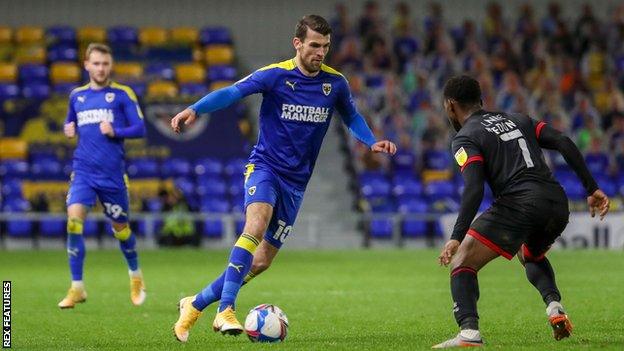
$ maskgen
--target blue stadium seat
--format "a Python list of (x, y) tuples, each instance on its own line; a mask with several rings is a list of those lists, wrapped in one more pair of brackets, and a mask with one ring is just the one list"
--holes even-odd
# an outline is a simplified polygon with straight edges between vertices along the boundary
[(588, 153), (585, 157), (585, 161), (590, 172), (594, 175), (608, 174), (609, 168), (609, 156), (605, 153), (602, 152), (598, 153)]
[(220, 177), (205, 177), (198, 179), (198, 184), (196, 189), (196, 193), (202, 198), (208, 198), (217, 197), (222, 198), (226, 195), (227, 191), (227, 186), (225, 181)]
[(145, 219), (143, 220), (138, 220), (136, 223), (136, 229), (134, 232), (139, 236), (145, 236), (147, 233), (147, 229), (149, 225), (153, 226), (153, 234), (158, 235), (163, 227), (164, 224), (162, 220), (158, 219), (152, 220)]
[(235, 67), (230, 65), (216, 65), (209, 67), (208, 74), (208, 80), (212, 82), (219, 81), (234, 81), (237, 79), (238, 75), (237, 71)]
[(384, 177), (382, 178), (374, 178), (366, 179), (360, 184), (360, 188), (361, 194), (365, 197), (369, 197), (386, 196), (390, 195), (392, 187), (389, 181)]
[(15, 198), (22, 198), (23, 195), (22, 190), (22, 179), (8, 179), (1, 183), (1, 197), (6, 199)]
[(210, 27), (205, 27), (200, 30), (199, 40), (202, 45), (219, 44), (232, 44), (232, 38), (229, 29), (225, 27), (212, 26)]
[(193, 61), (193, 51), (191, 47), (147, 47), (145, 50), (145, 58), (150, 61), (157, 62), (189, 62)]
[(156, 197), (151, 198), (147, 199), (145, 201), (146, 208), (148, 212), (152, 212), (157, 213), (162, 211), (163, 209), (163, 204), (160, 198)]
[(371, 220), (369, 224), (369, 233), (371, 237), (378, 239), (388, 239), (392, 238), (393, 230), (393, 223), (390, 217), (386, 217), (382, 218), (376, 218)]
[(14, 198), (8, 198), (4, 199), (3, 203), (2, 212), (27, 212), (30, 208), (30, 203), (26, 200), (21, 197), (16, 197)]
[(63, 237), (66, 233), (66, 223), (64, 219), (49, 218), (45, 217), (40, 220), (39, 225), (39, 231), (42, 237), (50, 237), (48, 238)]
[(231, 179), (229, 180), (228, 181), (228, 191), (229, 195), (233, 197), (233, 198), (241, 196), (244, 196), (244, 190), (245, 192), (244, 183), (238, 179)]
[(210, 176), (208, 177), (215, 176), (219, 176), (223, 173), (224, 167), (223, 163), (219, 160), (215, 158), (203, 158), (196, 161), (194, 165), (194, 169), (196, 177)]
[(184, 83), (179, 85), (179, 94), (181, 95), (194, 96), (201, 96), (205, 95), (209, 93), (209, 89), (206, 84), (202, 83)]
[(28, 84), (34, 82), (47, 83), (49, 76), (49, 70), (47, 66), (42, 64), (25, 64), (19, 66), (18, 70), (19, 74), (19, 81), (23, 84)]
[(451, 156), (447, 150), (429, 150), (424, 152), (423, 156), (423, 160), (424, 168), (430, 170), (446, 170), (450, 168), (451, 162)]
[(452, 181), (441, 180), (443, 181), (432, 181), (427, 183), (424, 190), (425, 194), (429, 199), (431, 201), (436, 201), (445, 199), (450, 198), (454, 199), (457, 197), (456, 192), (455, 186)]
[(147, 89), (147, 84), (144, 82), (136, 81), (138, 82), (123, 82), (124, 84), (128, 86), (134, 91), (138, 98), (141, 98), (145, 96)]
[(191, 178), (187, 177), (178, 177), (174, 179), (174, 181), (175, 187), (182, 192), (182, 193), (187, 199), (193, 197), (195, 194), (195, 184), (193, 180)]
[(412, 150), (398, 150), (391, 160), (393, 167), (394, 172), (403, 171), (412, 171), (414, 168), (416, 160), (416, 156)]
[[(213, 238), (218, 238), (222, 236), (224, 232), (224, 227), (222, 219), (205, 219), (202, 224), (202, 235), (206, 237)], [(218, 199), (212, 198), (210, 199), (203, 199), (201, 203), (200, 209), (202, 212), (217, 213), (228, 213), (230, 207), (227, 201), (223, 199)]]
[(20, 89), (18, 85), (17, 84), (9, 83), (0, 83), (0, 102), (11, 99), (14, 99), (20, 96)]
[(114, 26), (108, 28), (107, 33), (107, 39), (110, 44), (114, 46), (122, 44), (134, 44), (138, 43), (138, 31), (136, 27), (128, 26)]
[(374, 213), (391, 213), (395, 211), (395, 204), (393, 200), (390, 196), (372, 196), (370, 197), (366, 197), (366, 200), (370, 207), (370, 210)]
[(29, 174), (29, 166), (27, 162), (23, 160), (18, 160), (11, 159), (5, 160), (0, 162), (0, 175), (3, 179), (14, 178), (26, 178)]
[(224, 171), (225, 173), (228, 177), (237, 176), (243, 175), (245, 171), (245, 166), (249, 163), (247, 159), (237, 158), (238, 159), (234, 159), (228, 160), (225, 164)]
[(175, 71), (173, 65), (169, 63), (163, 62), (154, 62), (146, 65), (144, 72), (148, 80), (173, 80), (175, 77)]
[(428, 230), (428, 224), (426, 220), (420, 219), (410, 218), (409, 214), (424, 214), (428, 212), (428, 204), (424, 199), (413, 198), (409, 199), (400, 200), (398, 206), (398, 211), (406, 216), (401, 225), (401, 230), (402, 236), (413, 238), (425, 236)]
[(77, 48), (74, 46), (69, 46), (65, 44), (48, 48), (47, 57), (49, 62), (77, 62), (79, 57)]
[(607, 196), (612, 197), (616, 196), (618, 192), (618, 189), (617, 182), (613, 179), (605, 174), (597, 174), (596, 176), (595, 174), (595, 179), (598, 185), (603, 191)]
[(51, 26), (46, 29), (46, 39), (51, 42), (56, 44), (58, 43), (67, 44), (71, 44), (75, 45), (77, 36), (76, 30), (70, 26), (58, 25), (56, 26)]
[(61, 84), (56, 84), (52, 87), (53, 91), (54, 94), (63, 95), (68, 95), (72, 92), (71, 91), (80, 86), (78, 85), (80, 84), (72, 83), (59, 83)]
[(52, 158), (43, 158), (34, 160), (31, 164), (31, 172), (33, 179), (58, 180), (65, 179), (65, 175), (63, 171), (63, 166), (59, 160)]
[(421, 196), (423, 192), (423, 186), (421, 182), (414, 176), (409, 177), (399, 176), (395, 176), (393, 179), (393, 187), (392, 192), (395, 197), (412, 197)]
[(564, 178), (559, 180), (559, 181), (565, 192), (570, 200), (575, 201), (580, 201), (586, 199), (586, 192), (582, 184), (578, 179), (570, 177), (571, 178)]
[(192, 167), (190, 161), (184, 158), (171, 158), (164, 161), (161, 168), (161, 172), (163, 177), (181, 177), (179, 176), (187, 177), (192, 175)]
[(8, 236), (16, 238), (24, 238), (31, 237), (33, 228), (32, 222), (27, 220), (9, 219), (7, 222), (7, 232)]
[(22, 88), (22, 94), (24, 98), (36, 100), (44, 100), (48, 98), (51, 93), (51, 88), (47, 83), (33, 82), (32, 83), (24, 84)]

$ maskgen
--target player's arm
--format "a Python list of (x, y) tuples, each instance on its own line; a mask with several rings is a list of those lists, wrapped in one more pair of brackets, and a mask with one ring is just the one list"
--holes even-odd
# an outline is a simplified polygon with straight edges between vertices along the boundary
[(198, 115), (211, 112), (222, 109), (238, 101), (246, 96), (256, 93), (266, 92), (269, 88), (270, 84), (269, 80), (273, 78), (270, 74), (271, 70), (258, 70), (230, 86), (216, 90), (208, 94), (201, 99), (178, 114), (172, 119), (171, 124), (172, 129), (179, 134), (180, 130), (180, 124), (188, 125), (194, 122)]
[[(103, 133), (109, 136), (119, 138), (142, 138), (145, 134), (145, 126), (142, 113), (135, 95), (131, 96), (124, 93), (125, 97), (122, 101), (122, 108), (126, 117), (127, 123), (127, 127), (114, 127), (108, 123), (112, 133)], [(103, 127), (101, 123), (101, 128)]]
[(466, 137), (461, 136), (456, 138), (453, 144), (453, 149), (456, 161), (459, 164), (464, 182), (464, 189), (461, 200), (459, 213), (452, 233), (450, 239), (445, 245), (439, 257), (439, 264), (448, 265), (460, 244), (463, 240), (474, 218), (483, 199), (484, 193), (485, 172), (484, 171), (484, 160), (478, 148)]
[(66, 119), (64, 125), (64, 133), (66, 137), (71, 138), (75, 137), (76, 133), (76, 128), (77, 116), (73, 104), (73, 95), (70, 95), (68, 105), (68, 109)]
[(367, 124), (363, 116), (358, 112), (356, 108), (346, 80), (344, 82), (345, 88), (341, 90), (337, 104), (337, 108), (341, 116), (343, 121), (348, 128), (350, 132), (356, 139), (365, 144), (374, 152), (382, 152), (392, 154), (392, 155), (396, 153), (396, 145), (388, 140), (384, 140), (377, 142), (371, 130)]
[(592, 217), (595, 216), (596, 211), (598, 211), (601, 219), (605, 216), (609, 208), (609, 199), (599, 188), (595, 180), (587, 167), (582, 154), (570, 138), (543, 122), (538, 122), (532, 119), (532, 122), (535, 127), (536, 135), (540, 147), (553, 150), (557, 150), (564, 158), (566, 162), (574, 171), (581, 181), (588, 194), (588, 203)]

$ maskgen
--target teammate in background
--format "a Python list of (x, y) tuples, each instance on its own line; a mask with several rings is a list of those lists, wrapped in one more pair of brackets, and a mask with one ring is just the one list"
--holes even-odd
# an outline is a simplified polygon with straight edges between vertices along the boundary
[[(608, 213), (609, 199), (599, 188), (585, 164), (582, 155), (571, 140), (543, 122), (536, 121), (524, 115), (484, 111), (481, 104), (481, 90), (477, 81), (467, 76), (458, 76), (447, 81), (444, 90), (444, 107), (450, 121), (457, 132), (452, 144), (452, 149), (465, 183), (459, 215), (450, 239), (445, 245), (439, 257), (439, 264), (450, 265), (451, 277), (451, 291), (454, 303), (453, 312), (461, 331), (456, 337), (434, 346), (438, 348), (469, 346), (479, 346), (483, 344), (478, 325), (477, 302), (479, 295), (477, 272), (490, 261), (501, 255), (510, 260), (516, 255), (524, 267), (528, 279), (540, 293), (547, 307), (546, 312), (556, 340), (570, 336), (572, 325), (560, 302), (561, 296), (555, 282), (554, 271), (545, 254), (567, 225), (569, 215), (568, 200), (562, 188), (552, 175), (544, 159), (541, 148), (559, 151), (581, 180), (588, 194), (587, 200), (592, 218), (597, 211), (602, 219)], [(491, 207), (472, 222), (482, 200), (485, 180), (489, 184), (496, 199)]]
[(112, 82), (110, 78), (113, 61), (110, 48), (106, 45), (92, 43), (87, 47), (84, 65), (89, 74), (90, 80), (88, 84), (73, 90), (70, 95), (68, 113), (64, 128), (65, 135), (69, 138), (79, 136), (73, 159), (73, 171), (67, 198), (67, 246), (72, 282), (66, 297), (57, 305), (61, 308), (72, 308), (78, 303), (86, 301), (87, 295), (82, 279), (85, 254), (85, 245), (83, 235), (83, 223), (86, 217), (87, 209), (95, 204), (96, 195), (104, 207), (105, 215), (112, 221), (113, 235), (119, 240), (120, 248), (128, 263), (130, 279), (130, 296), (133, 304), (140, 305), (144, 302), (146, 296), (142, 274), (139, 268), (135, 237), (132, 233), (128, 224), (128, 197), (127, 178), (124, 173), (124, 150), (123, 143), (125, 138), (142, 138), (145, 133), (143, 118), (136, 96), (131, 88)]
[(336, 108), (353, 135), (374, 152), (394, 154), (397, 146), (388, 141), (377, 141), (361, 115), (356, 111), (347, 80), (343, 75), (322, 63), (330, 47), (331, 28), (324, 18), (316, 15), (303, 16), (296, 27), (293, 43), (297, 55), (293, 58), (261, 68), (231, 86), (212, 92), (173, 118), (170, 125), (176, 132), (180, 132), (181, 123), (188, 124), (193, 122), (197, 115), (221, 109), (251, 94), (263, 93), (263, 100), (260, 112), (260, 133), (245, 172), (245, 194), (246, 222), (242, 233), (233, 248), (223, 274), (196, 295), (181, 299), (179, 305), (180, 316), (174, 327), (174, 334), (179, 341), (186, 342), (191, 328), (206, 307), (215, 301), (221, 301), (212, 328), (224, 334), (239, 335), (244, 329), (235, 316), (235, 301), (241, 286), (268, 268), (292, 229), (324, 137), (329, 126), (332, 114)]

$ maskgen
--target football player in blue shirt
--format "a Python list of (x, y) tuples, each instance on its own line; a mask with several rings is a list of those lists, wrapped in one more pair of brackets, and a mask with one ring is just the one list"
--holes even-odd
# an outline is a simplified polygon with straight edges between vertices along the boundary
[(106, 45), (93, 43), (87, 47), (84, 65), (89, 74), (90, 83), (75, 89), (70, 94), (67, 118), (64, 127), (64, 133), (69, 139), (78, 136), (77, 146), (73, 157), (73, 169), (67, 199), (67, 247), (72, 283), (67, 295), (58, 305), (61, 309), (72, 308), (78, 303), (84, 302), (87, 296), (82, 279), (85, 245), (83, 235), (83, 225), (88, 209), (95, 204), (96, 196), (104, 207), (104, 213), (112, 222), (113, 234), (119, 241), (121, 251), (126, 259), (129, 269), (131, 291), (130, 295), (133, 305), (141, 305), (146, 297), (142, 273), (138, 266), (135, 237), (132, 233), (128, 224), (128, 197), (127, 178), (125, 174), (123, 142), (125, 138), (142, 138), (145, 133), (143, 118), (136, 96), (131, 88), (111, 81), (110, 77), (113, 61), (110, 48)]
[(180, 316), (173, 328), (178, 341), (187, 342), (191, 328), (207, 305), (220, 300), (219, 310), (213, 323), (213, 329), (224, 334), (237, 335), (243, 332), (243, 328), (235, 316), (235, 301), (241, 285), (267, 269), (291, 231), (333, 112), (337, 109), (345, 123), (356, 138), (367, 145), (372, 151), (392, 154), (396, 153), (396, 146), (390, 141), (377, 141), (363, 118), (357, 111), (354, 105), (347, 80), (337, 71), (322, 63), (329, 49), (331, 29), (326, 20), (319, 16), (309, 15), (299, 20), (293, 40), (296, 56), (292, 59), (266, 66), (228, 87), (212, 92), (173, 118), (170, 125), (176, 132), (180, 131), (181, 123), (190, 124), (201, 114), (214, 111), (227, 106), (251, 94), (263, 93), (263, 100), (260, 110), (260, 131), (257, 143), (251, 153), (245, 174), (245, 196), (246, 222), (242, 233), (232, 249), (228, 263), (222, 275), (196, 295), (181, 299), (179, 305)]

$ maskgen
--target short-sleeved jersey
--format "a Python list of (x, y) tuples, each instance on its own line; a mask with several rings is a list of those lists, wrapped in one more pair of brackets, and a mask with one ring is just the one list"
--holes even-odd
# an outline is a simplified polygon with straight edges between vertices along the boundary
[(262, 93), (263, 99), (260, 111), (258, 140), (250, 156), (250, 162), (269, 167), (290, 186), (300, 190), (304, 190), (311, 176), (323, 139), (330, 124), (331, 116), (336, 108), (343, 115), (349, 116), (356, 112), (347, 81), (340, 73), (324, 64), (317, 76), (309, 77), (301, 73), (293, 59), (265, 66), (234, 84), (240, 91), (243, 97), (256, 93)]
[(495, 197), (506, 195), (521, 193), (528, 191), (539, 191), (541, 196), (559, 196), (561, 188), (553, 176), (544, 158), (541, 148), (538, 143), (539, 134), (545, 123), (535, 121), (527, 116), (519, 114), (509, 114), (501, 112), (490, 112), (482, 110), (470, 116), (454, 138), (452, 145), (453, 153), (456, 161), (463, 171), (471, 162), (480, 161), (484, 163), (485, 177)]
[(73, 156), (73, 172), (86, 173), (102, 187), (120, 188), (124, 186), (123, 175), (125, 171), (123, 138), (111, 138), (102, 134), (99, 125), (101, 121), (109, 121), (116, 128), (124, 128), (132, 124), (143, 123), (143, 117), (136, 96), (130, 87), (112, 82), (108, 87), (96, 90), (90, 88), (88, 84), (73, 90), (70, 95), (67, 122), (75, 122), (78, 138), (77, 146)]

